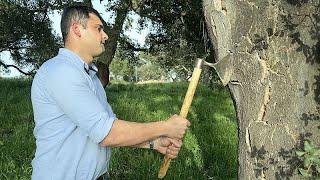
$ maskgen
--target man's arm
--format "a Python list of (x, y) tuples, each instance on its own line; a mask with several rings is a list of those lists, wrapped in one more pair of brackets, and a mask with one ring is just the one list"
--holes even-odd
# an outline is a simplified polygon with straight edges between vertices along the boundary
[(174, 115), (166, 121), (153, 122), (149, 123), (142, 123), (130, 122), (122, 120), (115, 120), (108, 135), (106, 136), (100, 144), (102, 146), (111, 146), (115, 147), (120, 146), (133, 146), (150, 140), (155, 139), (161, 136), (166, 136), (172, 138), (178, 139), (182, 139), (187, 128), (191, 124), (188, 120), (176, 115)]
[(147, 123), (140, 123), (132, 122), (121, 120), (115, 120), (108, 135), (106, 136), (100, 144), (102, 146), (110, 146), (114, 147), (125, 146), (131, 146), (153, 139), (157, 138), (157, 137), (166, 135), (165, 132), (166, 128), (165, 127), (165, 122), (163, 121)]
[[(189, 121), (176, 115), (173, 116), (166, 121), (149, 123), (139, 123), (117, 120), (107, 112), (89, 85), (83, 74), (71, 66), (57, 66), (57, 68), (53, 68), (47, 76), (45, 83), (46, 89), (50, 95), (50, 97), (69, 118), (77, 126), (83, 130), (83, 131), (93, 142), (98, 143), (103, 146), (129, 146), (141, 143), (162, 136), (166, 136), (171, 138), (180, 139), (182, 138), (187, 128), (190, 124)], [(65, 77), (57, 76), (64, 73)]]

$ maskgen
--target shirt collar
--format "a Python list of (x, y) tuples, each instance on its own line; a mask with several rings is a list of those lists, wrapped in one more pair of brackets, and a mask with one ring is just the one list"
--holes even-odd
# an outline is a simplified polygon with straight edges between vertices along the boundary
[(79, 68), (84, 70), (86, 73), (90, 75), (91, 73), (96, 74), (96, 73), (98, 70), (96, 66), (92, 63), (89, 65), (78, 56), (77, 54), (70, 50), (66, 48), (60, 48), (58, 54), (67, 57), (67, 60), (69, 60), (75, 65)]

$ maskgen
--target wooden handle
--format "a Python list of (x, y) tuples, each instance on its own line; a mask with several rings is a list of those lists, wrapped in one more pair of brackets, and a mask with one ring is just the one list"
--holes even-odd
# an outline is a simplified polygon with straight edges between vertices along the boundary
[[(190, 107), (192, 102), (195, 91), (198, 84), (201, 72), (201, 69), (199, 68), (195, 68), (193, 72), (185, 98), (180, 112), (180, 116), (184, 118), (186, 118)], [(171, 159), (167, 156), (165, 156), (161, 166), (158, 174), (158, 178), (162, 178), (165, 176), (168, 169), (170, 165)]]

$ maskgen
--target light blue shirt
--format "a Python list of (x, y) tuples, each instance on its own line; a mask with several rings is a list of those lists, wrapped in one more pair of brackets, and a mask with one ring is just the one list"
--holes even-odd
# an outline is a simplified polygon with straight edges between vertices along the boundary
[(89, 67), (78, 55), (67, 49), (61, 48), (58, 55), (44, 63), (38, 71), (33, 80), (31, 91), (31, 96), (35, 122), (34, 135), (36, 139), (36, 150), (34, 159), (32, 161), (33, 172), (32, 173), (32, 179), (37, 180), (93, 180), (103, 174), (107, 171), (111, 150), (109, 147), (101, 147), (99, 144), (108, 134), (116, 117), (107, 101), (105, 92), (95, 72), (96, 66)]

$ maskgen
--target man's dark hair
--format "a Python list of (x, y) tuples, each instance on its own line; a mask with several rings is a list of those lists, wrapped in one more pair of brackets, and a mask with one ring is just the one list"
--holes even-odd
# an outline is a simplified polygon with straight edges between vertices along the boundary
[(103, 20), (100, 14), (96, 10), (91, 7), (83, 5), (74, 5), (72, 6), (66, 7), (63, 11), (60, 24), (61, 28), (62, 35), (64, 43), (65, 43), (68, 36), (69, 31), (72, 21), (74, 21), (79, 22), (85, 29), (87, 26), (87, 22), (89, 18), (89, 14), (92, 13), (99, 17), (102, 22), (103, 22)]

